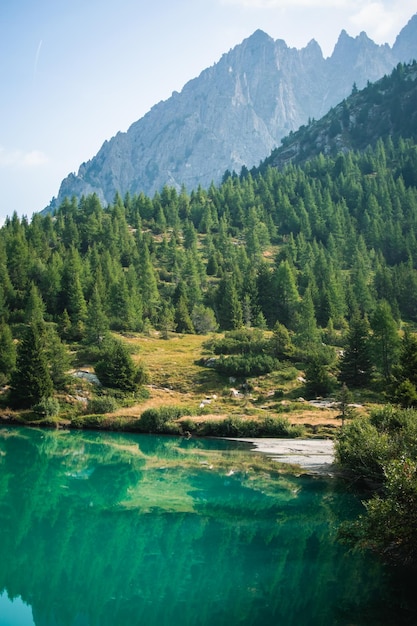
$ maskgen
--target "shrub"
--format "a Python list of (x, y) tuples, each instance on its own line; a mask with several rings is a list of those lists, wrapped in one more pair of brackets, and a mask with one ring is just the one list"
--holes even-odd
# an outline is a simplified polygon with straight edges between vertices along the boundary
[(119, 404), (115, 398), (107, 396), (93, 398), (88, 401), (87, 410), (90, 413), (98, 413), (96, 414), (105, 413), (111, 413), (119, 408)]
[(178, 433), (182, 431), (179, 425), (172, 423), (184, 415), (190, 414), (189, 410), (183, 407), (167, 406), (165, 407), (153, 408), (145, 410), (141, 415), (137, 425), (142, 432), (151, 433), (163, 432), (166, 433)]
[(44, 398), (38, 403), (34, 406), (32, 410), (37, 414), (43, 417), (52, 417), (58, 415), (61, 409), (59, 401), (55, 398), (51, 397), (47, 397), (49, 398)]
[(206, 342), (205, 347), (209, 348), (216, 354), (262, 354), (266, 352), (268, 348), (269, 342), (265, 339), (262, 331), (258, 329), (253, 330), (245, 328), (226, 332), (224, 338), (216, 339)]
[(120, 341), (112, 340), (107, 342), (106, 346), (104, 347), (101, 360), (95, 366), (95, 371), (100, 381), (104, 386), (116, 388), (126, 391), (136, 391), (146, 380), (146, 374), (144, 369), (135, 365), (125, 345)]
[(303, 426), (292, 426), (287, 418), (269, 416), (262, 419), (244, 419), (235, 416), (231, 416), (219, 422), (211, 422), (205, 425), (204, 432), (205, 435), (228, 437), (262, 437), (264, 436), (285, 438), (286, 437), (299, 437), (304, 434), (304, 430)]
[(233, 355), (235, 356), (221, 357), (214, 363), (214, 369), (220, 373), (227, 376), (244, 377), (256, 376), (268, 373), (278, 368), (278, 363), (275, 359), (268, 355)]

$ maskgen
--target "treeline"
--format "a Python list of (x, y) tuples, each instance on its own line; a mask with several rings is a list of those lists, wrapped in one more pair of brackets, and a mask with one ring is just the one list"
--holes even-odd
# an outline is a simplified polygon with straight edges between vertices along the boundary
[[(391, 375), (398, 352), (397, 332), (401, 319), (414, 324), (417, 320), (417, 191), (414, 178), (417, 167), (417, 148), (413, 142), (400, 140), (395, 144), (389, 139), (362, 153), (346, 153), (330, 159), (320, 155), (301, 168), (289, 165), (283, 173), (273, 168), (257, 174), (245, 171), (239, 176), (226, 174), (222, 185), (189, 193), (165, 187), (151, 199), (145, 195), (116, 197), (113, 204), (104, 208), (95, 195), (64, 201), (55, 215), (34, 215), (31, 222), (14, 214), (0, 230), (0, 334), (4, 343), (19, 335), (20, 326), (37, 317), (54, 326), (60, 341), (98, 344), (107, 331), (143, 331), (151, 327), (159, 329), (164, 337), (168, 332), (193, 333), (234, 330), (246, 326), (264, 329), (284, 328), (293, 343), (308, 352), (313, 345), (347, 343), (347, 353), (355, 356), (354, 342), (362, 336), (362, 363), (351, 363), (345, 377), (348, 384), (366, 384), (366, 359), (371, 358), (364, 347), (370, 334), (378, 344), (371, 363), (385, 379)], [(0, 365), (6, 380), (10, 372), (10, 362)]]

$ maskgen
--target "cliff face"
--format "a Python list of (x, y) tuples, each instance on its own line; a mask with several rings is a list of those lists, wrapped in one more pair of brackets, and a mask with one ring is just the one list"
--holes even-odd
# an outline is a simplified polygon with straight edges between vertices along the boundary
[(289, 132), (297, 129), (311, 118), (319, 118), (349, 94), (354, 83), (360, 88), (390, 72), (399, 61), (407, 61), (409, 56), (417, 58), (417, 19), (416, 15), (399, 35), (393, 47), (376, 45), (363, 33), (354, 39), (342, 31), (331, 58), (324, 59), (319, 45), (313, 40), (303, 49), (289, 48), (283, 40), (275, 40), (259, 30), (222, 57), (217, 63), (186, 84), (180, 94), (175, 91), (168, 100), (158, 103), (142, 118), (133, 124), (126, 133), (119, 133), (109, 141), (105, 142), (95, 157), (80, 167), (77, 175), (71, 173), (62, 183), (57, 198), (52, 201), (49, 209), (56, 207), (67, 196), (79, 196), (95, 192), (104, 203), (113, 201), (116, 190), (123, 195), (127, 192), (152, 194), (166, 184), (179, 188), (184, 184), (189, 191), (198, 185), (207, 186), (213, 181), (218, 182), (227, 169), (239, 172), (242, 166), (252, 167), (267, 156)]

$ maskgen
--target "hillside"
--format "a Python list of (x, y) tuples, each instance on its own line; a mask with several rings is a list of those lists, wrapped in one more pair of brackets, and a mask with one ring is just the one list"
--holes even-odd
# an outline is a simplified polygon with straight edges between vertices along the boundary
[(361, 91), (357, 90), (331, 110), (320, 120), (311, 122), (282, 140), (282, 146), (274, 150), (262, 164), (261, 169), (270, 165), (281, 168), (289, 163), (302, 164), (321, 153), (335, 157), (340, 152), (346, 153), (351, 150), (363, 150), (369, 146), (375, 147), (380, 137), (403, 138), (411, 138), (417, 141), (417, 63), (407, 65), (399, 65), (391, 74), (368, 86)]
[[(161, 429), (168, 413), (152, 412), (160, 400), (181, 405), (172, 427), (178, 433), (180, 417), (188, 417), (188, 432), (201, 414), (236, 417), (233, 428), (259, 430), (259, 424), (242, 426), (240, 420), (254, 416), (268, 432), (289, 432), (281, 414), (295, 416), (300, 410), (297, 400), (342, 393), (343, 385), (354, 391), (357, 402), (390, 400), (408, 406), (417, 405), (417, 350), (413, 333), (417, 325), (417, 147), (413, 137), (396, 136), (393, 130), (408, 132), (415, 122), (412, 108), (406, 117), (392, 113), (406, 110), (414, 93), (416, 64), (398, 66), (392, 74), (343, 103), (357, 119), (369, 119), (370, 104), (379, 107), (378, 122), (369, 136), (382, 132), (374, 147), (315, 156), (302, 165), (291, 163), (282, 169), (265, 165), (258, 170), (226, 175), (221, 185), (188, 192), (165, 186), (160, 193), (116, 196), (114, 202), (104, 208), (96, 195), (64, 201), (53, 216), (36, 214), (30, 223), (14, 214), (0, 230), (0, 381), (3, 385), (2, 405), (33, 413), (63, 414), (71, 425), (103, 425), (103, 413), (121, 417), (120, 427), (141, 428), (142, 410), (146, 405)], [(95, 373), (104, 386), (90, 389), (87, 397), (77, 391), (81, 384), (68, 376), (71, 366), (81, 371), (81, 378)], [(207, 409), (196, 404), (216, 395), (218, 400)], [(216, 425), (216, 434), (232, 426), (228, 423)]]
[(102, 146), (96, 156), (81, 165), (77, 174), (73, 173), (63, 180), (57, 198), (52, 200), (48, 210), (57, 208), (64, 198), (74, 196), (78, 199), (94, 192), (103, 204), (113, 202), (115, 192), (133, 194), (142, 192), (150, 196), (166, 184), (179, 190), (184, 184), (189, 191), (200, 185), (207, 188), (213, 180), (217, 185), (226, 170), (239, 171), (242, 166), (254, 167), (278, 145), (283, 138), (312, 118), (319, 119), (331, 108), (348, 96), (354, 82), (360, 90), (369, 81), (374, 81), (390, 71), (399, 62), (417, 57), (417, 15), (398, 35), (393, 47), (377, 45), (363, 33), (353, 39), (343, 30), (331, 56), (325, 60), (318, 44), (313, 40), (303, 49), (289, 48), (283, 40), (275, 41), (265, 33), (259, 30), (227, 53), (214, 65), (186, 84), (180, 93), (174, 92), (168, 100), (158, 103), (142, 118), (131, 125), (127, 132), (120, 132)]

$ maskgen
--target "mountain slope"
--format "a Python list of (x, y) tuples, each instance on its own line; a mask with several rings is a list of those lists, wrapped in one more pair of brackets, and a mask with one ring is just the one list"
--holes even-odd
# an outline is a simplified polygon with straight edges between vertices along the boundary
[(268, 164), (280, 168), (289, 163), (301, 164), (321, 153), (334, 156), (341, 152), (352, 150), (363, 150), (368, 146), (375, 146), (379, 138), (385, 139), (389, 136), (394, 139), (399, 137), (417, 139), (417, 62), (406, 66), (399, 64), (390, 75), (383, 78), (344, 100), (321, 119), (310, 123), (282, 140), (282, 146), (272, 151), (271, 155), (260, 165), (261, 172)]
[(262, 31), (258, 31), (226, 54), (214, 65), (186, 84), (180, 94), (175, 91), (168, 100), (158, 103), (142, 118), (133, 124), (126, 133), (120, 133), (105, 143), (93, 159), (81, 165), (77, 175), (71, 174), (62, 182), (57, 199), (53, 200), (49, 208), (53, 209), (66, 197), (86, 195), (95, 192), (102, 202), (111, 202), (117, 190), (120, 194), (145, 192), (151, 194), (166, 184), (179, 188), (183, 184), (189, 189), (219, 181), (226, 169), (240, 171), (242, 165), (253, 166), (271, 152), (289, 132), (298, 128), (310, 118), (319, 118), (349, 94), (354, 83), (360, 88), (391, 71), (402, 55), (417, 57), (417, 20), (413, 19), (401, 32), (392, 49), (388, 45), (378, 46), (363, 33), (354, 39), (342, 31), (331, 58), (325, 59), (318, 44), (313, 40), (302, 50), (289, 48), (283, 40), (275, 41)]

